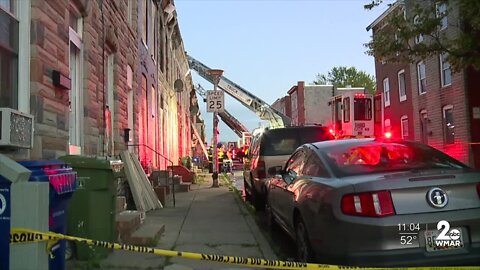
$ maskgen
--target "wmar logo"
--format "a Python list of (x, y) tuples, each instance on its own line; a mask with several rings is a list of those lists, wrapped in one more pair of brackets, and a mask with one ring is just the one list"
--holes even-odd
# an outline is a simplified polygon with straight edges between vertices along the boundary
[(461, 231), (457, 229), (454, 229), (450, 230), (450, 225), (448, 221), (442, 220), (437, 223), (437, 229), (441, 233), (436, 237), (435, 241), (435, 245), (439, 247), (460, 247), (464, 244), (462, 244), (461, 235)]
[(448, 197), (446, 192), (441, 189), (437, 187), (430, 189), (427, 194), (427, 200), (430, 205), (436, 208), (442, 208), (446, 206), (448, 202)]

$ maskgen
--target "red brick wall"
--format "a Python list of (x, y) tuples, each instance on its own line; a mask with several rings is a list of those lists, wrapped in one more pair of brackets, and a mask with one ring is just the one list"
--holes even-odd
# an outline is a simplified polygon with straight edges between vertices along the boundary
[[(385, 78), (389, 78), (390, 92), (390, 106), (384, 108), (384, 119), (390, 119), (390, 129), (393, 138), (402, 138), (401, 127), (401, 117), (405, 115), (408, 117), (408, 139), (412, 141), (415, 137), (414, 123), (413, 119), (412, 88), (410, 83), (409, 65), (401, 64), (388, 64), (390, 63), (383, 64), (377, 61), (375, 65), (376, 67), (377, 88), (376, 92), (381, 93), (383, 99), (383, 81)], [(405, 101), (400, 102), (399, 95), (398, 72), (403, 69), (405, 73), (406, 94), (407, 98)]]
[(470, 121), (471, 141), (472, 143), (470, 151), (471, 151), (470, 156), (471, 156), (472, 164), (475, 168), (480, 168), (480, 119), (474, 117), (473, 112), (473, 108), (476, 107), (480, 108), (480, 93), (479, 89), (480, 85), (480, 71), (476, 71), (472, 68), (467, 71), (467, 92), (468, 110), (467, 115), (468, 113)]
[(297, 85), (298, 86), (297, 90), (298, 98), (298, 123), (301, 124), (305, 124), (305, 91), (304, 87), (305, 83), (303, 81), (299, 81)]

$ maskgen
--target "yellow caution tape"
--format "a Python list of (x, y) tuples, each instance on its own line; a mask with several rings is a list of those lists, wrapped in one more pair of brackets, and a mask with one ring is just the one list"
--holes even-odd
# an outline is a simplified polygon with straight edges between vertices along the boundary
[(440, 270), (455, 270), (472, 269), (472, 267), (419, 267), (397, 268), (382, 268), (360, 267), (319, 264), (298, 262), (274, 260), (268, 260), (257, 258), (248, 258), (232, 256), (204, 254), (198, 253), (175, 251), (165, 250), (140, 246), (121, 244), (75, 237), (51, 232), (43, 232), (27, 229), (12, 228), (10, 236), (10, 244), (42, 242), (47, 241), (50, 248), (57, 240), (64, 240), (75, 241), (89, 245), (102, 247), (110, 249), (136, 252), (154, 254), (162, 256), (175, 257), (180, 257), (190, 259), (216, 262), (268, 269), (346, 269), (370, 269), (374, 270), (387, 269), (391, 270), (396, 269), (423, 270), (429, 269)]

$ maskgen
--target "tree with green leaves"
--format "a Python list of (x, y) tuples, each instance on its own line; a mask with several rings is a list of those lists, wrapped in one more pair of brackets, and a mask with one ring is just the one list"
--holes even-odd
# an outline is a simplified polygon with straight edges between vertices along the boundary
[[(447, 55), (447, 59), (454, 71), (459, 71), (469, 67), (473, 67), (480, 71), (480, 0), (404, 0), (389, 4), (390, 12), (386, 17), (384, 22), (374, 30), (373, 40), (366, 44), (368, 54), (380, 60), (395, 63), (413, 63), (419, 60), (442, 54)], [(385, 5), (383, 0), (373, 0), (364, 7), (371, 10), (376, 7)]]
[(349, 67), (341, 66), (339, 67), (333, 67), (331, 71), (328, 72), (328, 74), (317, 74), (316, 79), (312, 82), (317, 85), (332, 85), (336, 87), (345, 87), (349, 86), (354, 87), (366, 87), (370, 93), (375, 93), (375, 80), (374, 76), (370, 75), (363, 71), (359, 71), (354, 67)]

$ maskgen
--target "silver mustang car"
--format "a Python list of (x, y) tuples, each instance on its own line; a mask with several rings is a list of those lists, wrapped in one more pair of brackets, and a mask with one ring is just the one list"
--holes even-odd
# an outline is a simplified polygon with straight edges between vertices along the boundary
[(298, 259), (302, 261), (373, 267), (439, 265), (480, 265), (480, 174), (457, 160), (429, 146), (415, 142), (378, 140), (374, 139), (354, 139), (322, 142), (302, 145), (290, 157), (284, 168), (278, 167), (269, 168), (269, 173), (275, 176), (267, 181), (266, 215), (269, 222), (278, 225), (292, 237), (297, 244)]

